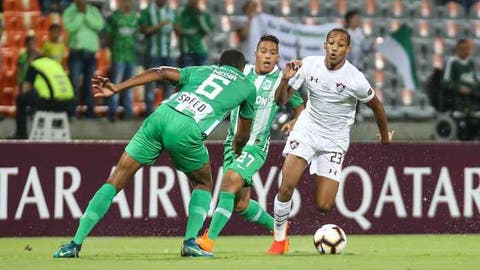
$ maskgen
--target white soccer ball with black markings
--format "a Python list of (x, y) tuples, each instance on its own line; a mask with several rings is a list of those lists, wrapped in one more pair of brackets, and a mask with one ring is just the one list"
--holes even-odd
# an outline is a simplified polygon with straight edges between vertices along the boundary
[(318, 252), (322, 254), (339, 254), (343, 253), (345, 249), (347, 244), (347, 240), (345, 232), (338, 226), (334, 224), (326, 224), (317, 230), (314, 235), (314, 245)]

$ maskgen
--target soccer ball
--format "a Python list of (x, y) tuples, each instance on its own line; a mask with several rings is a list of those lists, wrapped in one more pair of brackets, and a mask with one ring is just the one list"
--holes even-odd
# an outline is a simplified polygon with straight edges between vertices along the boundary
[(346, 235), (342, 229), (338, 226), (334, 224), (325, 224), (315, 232), (313, 239), (314, 245), (318, 252), (324, 254), (341, 254), (345, 249), (347, 244), (347, 240)]

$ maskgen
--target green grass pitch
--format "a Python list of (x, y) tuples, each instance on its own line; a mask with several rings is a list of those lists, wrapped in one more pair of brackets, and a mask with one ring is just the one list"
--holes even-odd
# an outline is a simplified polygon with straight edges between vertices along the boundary
[(427, 270), (458, 269), (463, 270), (480, 269), (480, 235), (383, 235), (367, 236), (353, 235), (348, 237), (348, 245), (344, 255), (321, 255), (315, 252), (312, 242), (312, 236), (294, 236), (290, 237), (291, 249), (287, 255), (274, 257), (265, 255), (272, 238), (264, 236), (222, 237), (217, 241), (215, 258), (180, 258), (179, 251), (182, 238), (172, 237), (93, 237), (86, 239), (79, 259), (53, 259), (52, 254), (63, 240), (67, 242), (68, 238), (36, 237), (0, 238), (0, 269), (5, 270), (16, 269), (79, 269), (83, 270), (94, 269), (117, 270), (171, 269), (230, 270), (239, 269), (243, 270), (272, 269), (278, 270), (289, 269), (301, 270), (306, 269), (316, 269), (367, 270), (378, 269)]

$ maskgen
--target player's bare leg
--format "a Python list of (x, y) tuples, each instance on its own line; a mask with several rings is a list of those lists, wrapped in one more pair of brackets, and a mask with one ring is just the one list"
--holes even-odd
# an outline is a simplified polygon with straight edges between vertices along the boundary
[(334, 204), (336, 195), (339, 187), (339, 182), (324, 176), (317, 176), (316, 181), (316, 201), (317, 207), (322, 213), (326, 213), (331, 210)]
[(308, 164), (306, 160), (300, 157), (290, 154), (288, 154), (285, 160), (282, 170), (283, 179), (280, 187), (279, 192), (275, 198), (274, 205), (274, 216), (275, 220), (274, 233), (274, 241), (267, 253), (271, 255), (279, 255), (288, 251), (288, 242), (286, 238), (287, 225), (287, 221), (291, 208), (291, 198), (295, 189), (302, 177), (304, 171)]
[(186, 174), (190, 180), (194, 188), (189, 204), (189, 214), (187, 222), (185, 237), (181, 251), (181, 256), (206, 257), (211, 257), (213, 254), (206, 252), (199, 247), (195, 241), (195, 239), (202, 228), (210, 207), (211, 200), (212, 178), (210, 162), (207, 162), (203, 167), (198, 170), (193, 171)]
[(73, 239), (70, 243), (64, 245), (54, 254), (54, 258), (72, 258), (77, 257), (84, 240), (95, 226), (105, 214), (108, 210), (111, 204), (113, 199), (118, 192), (123, 189), (126, 185), (133, 177), (136, 172), (142, 165), (129, 156), (125, 151), (121, 157), (116, 167), (103, 186), (98, 190), (90, 201), (86, 210), (79, 222), (79, 226)]
[(194, 187), (194, 189), (199, 189), (211, 192), (211, 191), (213, 184), (211, 169), (211, 165), (208, 161), (203, 167), (197, 170), (190, 172), (186, 173), (186, 174)]
[(112, 185), (116, 188), (117, 192), (123, 189), (126, 185), (133, 177), (137, 170), (141, 168), (142, 164), (139, 163), (131, 157), (125, 152), (124, 152), (121, 157), (117, 165), (112, 173), (109, 177), (106, 182)]
[(234, 211), (236, 213), (241, 213), (245, 211), (248, 207), (250, 203), (250, 198), (251, 188), (249, 187), (242, 187), (236, 194), (235, 198)]

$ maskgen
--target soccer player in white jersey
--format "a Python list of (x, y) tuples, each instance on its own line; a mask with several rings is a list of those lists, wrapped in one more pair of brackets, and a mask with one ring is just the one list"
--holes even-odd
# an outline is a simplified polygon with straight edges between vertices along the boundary
[(345, 59), (350, 50), (350, 36), (345, 29), (335, 28), (328, 33), (324, 45), (326, 56), (310, 56), (300, 61), (292, 61), (288, 63), (282, 80), (276, 93), (276, 102), (280, 105), (285, 104), (290, 96), (303, 85), (308, 91), (308, 99), (306, 108), (301, 114), (287, 140), (283, 153), (286, 157), (282, 170), (283, 179), (279, 191), (274, 201), (274, 241), (267, 254), (278, 255), (285, 253), (285, 246), (289, 244), (286, 235), (287, 219), (290, 213), (291, 205), (291, 198), (295, 188), (301, 180), (304, 170), (310, 164), (310, 174), (316, 174), (316, 205), (322, 213), (328, 212), (333, 206), (341, 177), (342, 163), (350, 141), (350, 128), (354, 121), (355, 111), (357, 101), (363, 102), (373, 110), (380, 133), (380, 140), (382, 144), (389, 144), (392, 140), (393, 132), (388, 131), (386, 115), (382, 103), (375, 94), (366, 78), (359, 70)]

